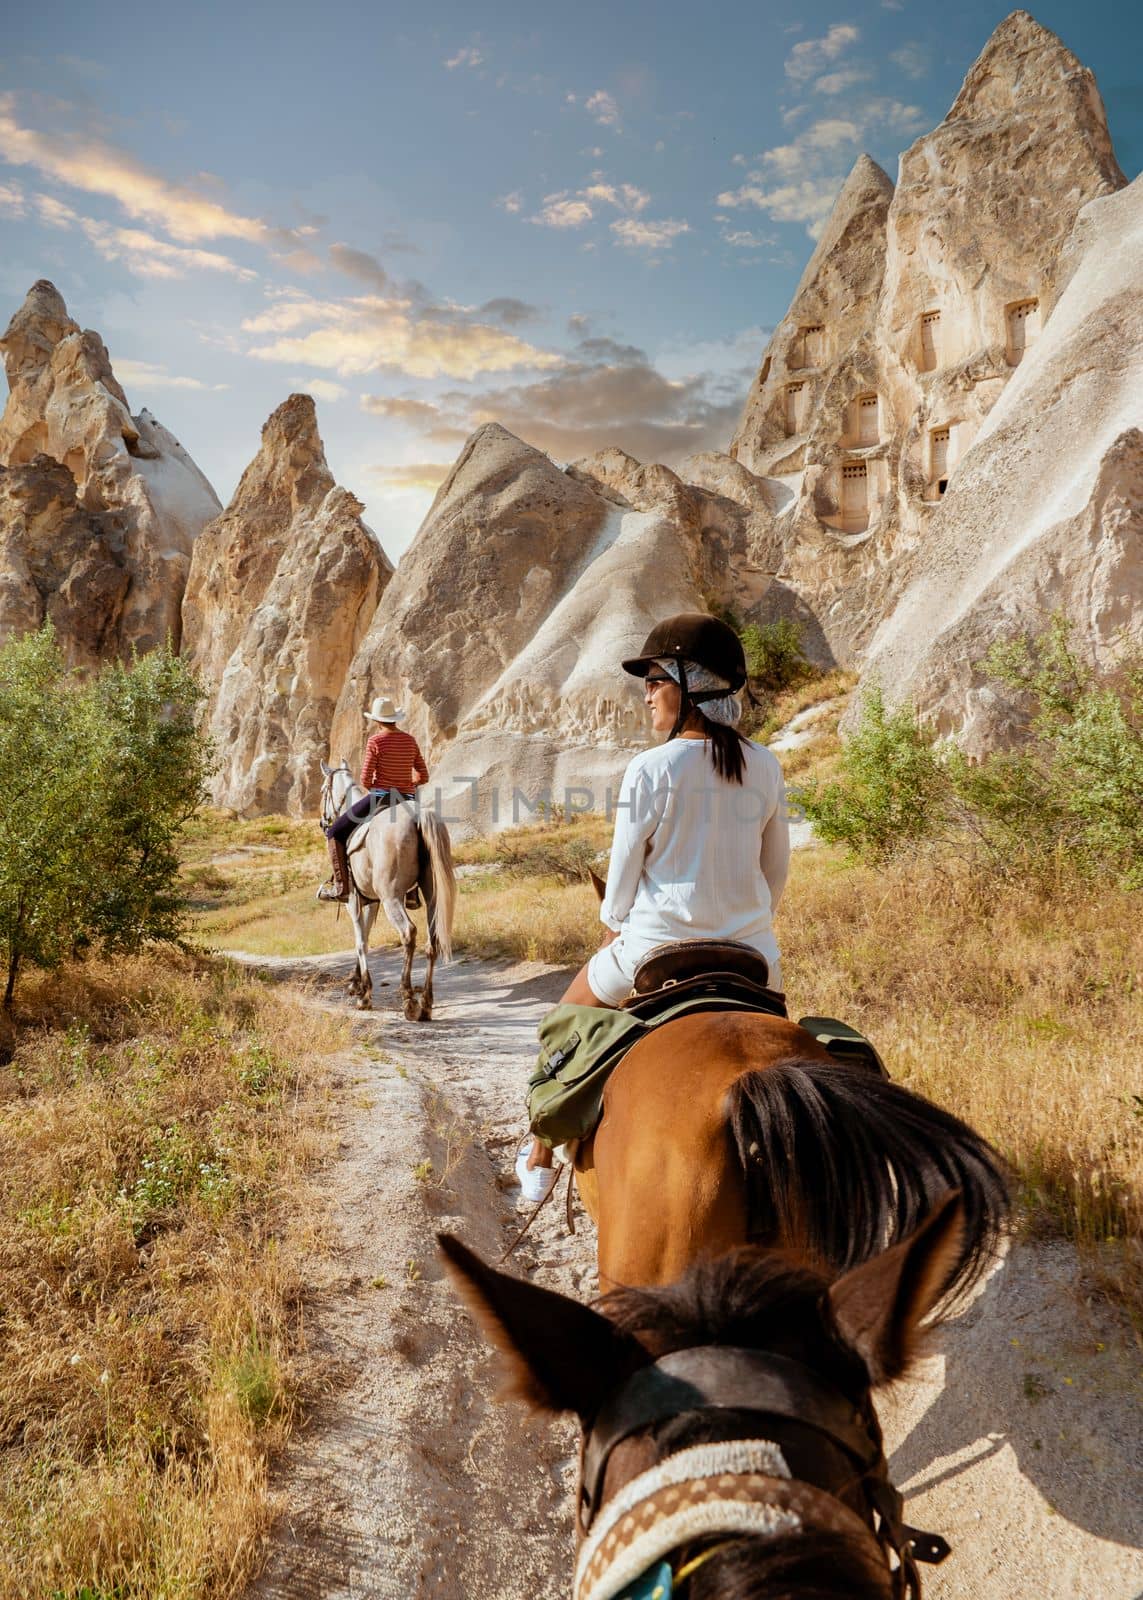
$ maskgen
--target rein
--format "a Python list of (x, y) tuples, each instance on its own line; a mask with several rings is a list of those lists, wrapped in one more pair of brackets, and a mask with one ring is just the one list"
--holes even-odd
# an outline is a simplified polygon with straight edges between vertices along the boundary
[[(635, 1542), (641, 1558), (653, 1544), (660, 1544), (650, 1561), (683, 1543), (665, 1528), (670, 1544), (648, 1538), (647, 1526), (673, 1518), (675, 1501), (684, 1489), (693, 1502), (689, 1530), (775, 1536), (804, 1530), (804, 1511), (816, 1526), (829, 1526), (874, 1539), (887, 1566), (892, 1551), (898, 1564), (890, 1573), (895, 1600), (920, 1600), (921, 1584), (916, 1562), (940, 1563), (950, 1551), (943, 1538), (914, 1530), (902, 1521), (903, 1499), (890, 1480), (879, 1427), (870, 1402), (858, 1406), (802, 1363), (776, 1354), (732, 1347), (704, 1346), (675, 1351), (637, 1372), (606, 1400), (583, 1442), (578, 1520), (585, 1539), (577, 1569), (576, 1600), (608, 1600), (620, 1591), (605, 1577), (610, 1566)], [(867, 1523), (827, 1490), (791, 1478), (778, 1446), (764, 1440), (740, 1440), (679, 1451), (624, 1487), (604, 1506), (601, 1489), (611, 1453), (618, 1444), (636, 1432), (688, 1411), (739, 1410), (801, 1424), (821, 1434), (853, 1461), (866, 1504)], [(617, 1507), (627, 1505), (633, 1538), (616, 1537)], [(680, 1477), (679, 1466), (701, 1450), (703, 1473)], [(664, 1482), (675, 1485), (674, 1499), (662, 1504)], [(767, 1531), (762, 1511), (772, 1514), (774, 1526)]]

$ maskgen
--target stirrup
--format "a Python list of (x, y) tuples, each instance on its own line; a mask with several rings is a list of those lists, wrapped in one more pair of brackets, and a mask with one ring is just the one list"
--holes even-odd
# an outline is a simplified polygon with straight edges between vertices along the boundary
[(347, 903), (349, 896), (348, 891), (341, 892), (332, 878), (321, 885), (317, 891), (316, 898), (321, 902)]

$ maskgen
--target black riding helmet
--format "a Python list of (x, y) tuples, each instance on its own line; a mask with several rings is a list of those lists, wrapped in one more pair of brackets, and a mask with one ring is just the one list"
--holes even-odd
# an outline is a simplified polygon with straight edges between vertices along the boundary
[[(679, 713), (669, 738), (674, 738), (684, 725), (692, 707), (737, 691), (745, 685), (747, 678), (745, 655), (740, 639), (730, 626), (716, 618), (703, 613), (681, 613), (666, 619), (655, 626), (647, 637), (639, 654), (622, 662), (623, 670), (642, 679), (657, 660), (671, 658), (677, 661), (681, 695)], [(688, 687), (685, 664), (688, 659), (727, 681), (728, 689), (693, 691)]]

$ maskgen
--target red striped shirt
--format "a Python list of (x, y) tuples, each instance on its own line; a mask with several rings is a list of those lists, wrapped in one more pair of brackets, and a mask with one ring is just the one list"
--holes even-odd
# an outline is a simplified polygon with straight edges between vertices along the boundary
[(369, 738), (361, 774), (361, 785), (367, 789), (395, 789), (404, 793), (412, 793), (418, 785), (428, 782), (428, 769), (415, 738), (403, 730), (392, 727), (383, 727)]

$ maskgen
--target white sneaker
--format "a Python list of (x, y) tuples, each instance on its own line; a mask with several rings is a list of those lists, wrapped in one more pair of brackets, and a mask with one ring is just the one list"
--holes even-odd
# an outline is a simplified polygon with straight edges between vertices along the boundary
[(548, 1196), (556, 1179), (556, 1166), (528, 1168), (527, 1163), (532, 1146), (532, 1141), (530, 1136), (521, 1147), (515, 1162), (515, 1172), (520, 1183), (523, 1197), (530, 1204), (537, 1204)]

